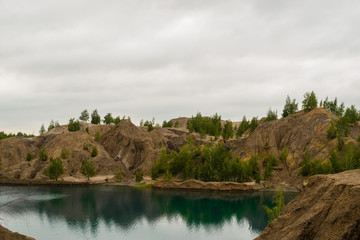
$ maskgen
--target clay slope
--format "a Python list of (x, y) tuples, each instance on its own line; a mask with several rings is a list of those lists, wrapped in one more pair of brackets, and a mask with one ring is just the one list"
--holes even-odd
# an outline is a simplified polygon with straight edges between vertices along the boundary
[(311, 177), (304, 191), (287, 205), (283, 210), (281, 216), (268, 225), (264, 231), (257, 239), (262, 240), (269, 239), (289, 239), (294, 240), (299, 239), (329, 239), (360, 239), (360, 203), (359, 199), (360, 193), (360, 170), (352, 170), (332, 175), (318, 175)]
[[(50, 165), (49, 160), (45, 161), (40, 160), (38, 154), (41, 147), (45, 148), (49, 158), (51, 157), (55, 158), (60, 156), (63, 148), (67, 150), (68, 154), (62, 161), (65, 169), (62, 177), (71, 176), (77, 178), (84, 178), (80, 173), (81, 161), (84, 159), (92, 159), (96, 169), (96, 176), (109, 176), (113, 175), (117, 172), (121, 172), (125, 179), (132, 179), (135, 171), (142, 171), (146, 174), (149, 174), (152, 164), (159, 156), (162, 148), (178, 151), (186, 144), (189, 134), (186, 130), (180, 129), (174, 129), (156, 128), (149, 133), (145, 127), (137, 127), (130, 122), (125, 120), (116, 125), (95, 125), (88, 123), (81, 123), (81, 130), (74, 132), (69, 132), (66, 126), (61, 126), (54, 129), (41, 136), (30, 138), (16, 137), (0, 140), (0, 146), (1, 168), (0, 173), (0, 177), (11, 179), (48, 179), (44, 174), (44, 169)], [(91, 153), (93, 146), (97, 148), (98, 152), (97, 156), (92, 158)], [(31, 161), (26, 160), (27, 153), (31, 153), (34, 157)], [(195, 141), (199, 143), (200, 139), (197, 134), (193, 134)], [(100, 136), (99, 140), (95, 140), (96, 135)], [(87, 149), (83, 147), (87, 144)]]
[(28, 237), (15, 232), (12, 232), (5, 228), (1, 226), (0, 227), (0, 240), (34, 240), (34, 238)]

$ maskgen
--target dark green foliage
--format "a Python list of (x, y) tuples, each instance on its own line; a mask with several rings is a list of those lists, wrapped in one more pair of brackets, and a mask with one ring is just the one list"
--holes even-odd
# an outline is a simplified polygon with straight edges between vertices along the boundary
[(62, 159), (66, 159), (67, 158), (69, 153), (67, 149), (64, 147), (63, 146), (61, 153), (61, 157)]
[(249, 163), (249, 168), (250, 174), (256, 182), (256, 183), (260, 183), (261, 178), (260, 177), (260, 169), (259, 160), (257, 155), (254, 155), (250, 158)]
[(247, 129), (249, 129), (250, 125), (249, 120), (248, 122), (245, 115), (242, 119), (242, 120), (236, 132), (236, 136), (239, 137), (240, 137), (244, 134)]
[(234, 132), (232, 125), (233, 125), (232, 122), (233, 121), (227, 120), (225, 124), (224, 125), (222, 133), (222, 137), (225, 139), (233, 138)]
[(152, 131), (154, 127), (152, 126), (154, 125), (150, 124), (146, 126), (148, 127), (147, 130), (148, 132)]
[(114, 120), (111, 113), (107, 113), (104, 117), (103, 123), (104, 123), (108, 125), (112, 124), (114, 121)]
[(329, 101), (327, 96), (326, 99), (319, 105), (321, 106), (329, 111), (334, 114), (340, 117), (343, 116), (345, 107), (344, 103), (341, 103), (339, 107), (337, 104), (337, 98), (334, 99), (334, 101)]
[(46, 172), (49, 178), (51, 179), (55, 179), (57, 181), (60, 176), (64, 173), (64, 168), (62, 162), (60, 158), (52, 159), (51, 157), (50, 161), (50, 165), (47, 170)]
[(341, 168), (340, 163), (339, 163), (336, 155), (335, 152), (332, 152), (329, 159), (330, 167), (330, 173), (337, 173), (341, 172)]
[(100, 124), (101, 119), (99, 114), (98, 113), (96, 108), (92, 113), (91, 116), (91, 123), (94, 124)]
[(135, 173), (135, 178), (136, 182), (140, 182), (143, 178), (143, 174), (144, 176), (143, 172), (136, 171), (138, 172)]
[(79, 118), (79, 120), (86, 122), (89, 120), (89, 114), (87, 110), (85, 108), (85, 110), (81, 112), (81, 114)]
[(283, 119), (284, 118), (288, 116), (297, 112), (298, 110), (298, 103), (296, 103), (296, 99), (291, 100), (289, 96), (287, 96), (282, 115)]
[(44, 124), (42, 124), (40, 130), (39, 129), (39, 134), (42, 135), (46, 132), (45, 129)]
[(360, 141), (360, 135), (359, 133), (357, 140), (359, 143)]
[(97, 141), (99, 141), (101, 136), (100, 137), (100, 132), (99, 131), (95, 133), (95, 138), (94, 136), (95, 141), (99, 142)]
[(155, 123), (155, 119), (153, 117), (153, 121), (150, 121), (146, 120), (143, 124), (143, 126), (146, 126), (148, 131), (149, 132), (153, 130), (154, 128)]
[(271, 177), (272, 176), (272, 172), (274, 168), (278, 163), (278, 161), (274, 154), (272, 153), (270, 153), (268, 157), (263, 160), (263, 165), (266, 166), (265, 169), (264, 175), (264, 179), (267, 179)]
[(44, 146), (42, 146), (39, 151), (39, 159), (43, 161), (46, 161), (48, 159), (48, 155), (47, 154)]
[(306, 151), (302, 161), (301, 164), (300, 174), (304, 176), (306, 176), (310, 175), (311, 171), (311, 166), (310, 153), (307, 151)]
[(351, 107), (346, 109), (344, 116), (347, 119), (348, 123), (354, 124), (358, 122), (360, 119), (359, 113), (358, 112), (354, 105), (351, 105)]
[(316, 159), (311, 162), (310, 171), (310, 175), (323, 174), (328, 173), (328, 165), (322, 164), (322, 161), (320, 159)]
[(343, 170), (350, 170), (360, 168), (360, 150), (358, 146), (355, 146), (351, 145), (348, 150), (343, 160)]
[(277, 115), (277, 111), (274, 111), (270, 108), (267, 113), (267, 116), (264, 121), (267, 122), (271, 121), (276, 120), (278, 119)]
[(270, 209), (268, 206), (264, 205), (263, 207), (267, 213), (269, 219), (269, 223), (276, 219), (278, 217), (279, 217), (282, 210), (285, 206), (284, 197), (284, 192), (282, 189), (277, 191), (275, 196), (273, 197), (275, 201), (271, 202), (275, 205), (274, 207)]
[(51, 121), (48, 127), (48, 131), (49, 131), (54, 128), (55, 128), (55, 124), (54, 120), (51, 120)]
[(222, 129), (221, 124), (221, 116), (216, 113), (216, 114), (210, 117), (203, 117), (200, 112), (194, 117), (192, 115), (191, 119), (188, 119), (187, 124), (187, 128), (188, 128), (190, 132), (195, 132), (200, 133), (200, 135), (204, 136), (207, 134), (212, 136), (219, 137), (221, 133)]
[(171, 120), (167, 121), (165, 119), (162, 124), (162, 127), (165, 128), (169, 128), (173, 127), (173, 124)]
[(342, 135), (339, 135), (337, 136), (338, 144), (337, 146), (339, 151), (341, 151), (343, 147), (345, 142), (344, 141), (342, 137), (340, 136)]
[(80, 125), (79, 121), (74, 119), (75, 118), (71, 118), (70, 120), (69, 118), (68, 129), (71, 132), (80, 130)]
[(339, 137), (339, 138), (348, 136), (348, 135), (350, 132), (350, 127), (349, 120), (345, 115), (337, 120), (333, 120), (331, 121), (329, 129), (327, 130), (327, 134), (329, 138), (334, 138)]
[(234, 181), (238, 182), (242, 182), (249, 181), (250, 179), (249, 164), (239, 158), (235, 158), (232, 162), (231, 167), (231, 174)]
[(250, 120), (250, 124), (249, 127), (251, 132), (252, 132), (256, 129), (258, 125), (258, 121), (257, 117), (253, 117), (251, 121)]
[(26, 160), (29, 161), (30, 161), (34, 158), (33, 157), (32, 153), (28, 152), (26, 156)]
[(114, 124), (116, 125), (120, 123), (121, 121), (120, 116), (117, 116), (114, 120)]
[(89, 128), (87, 126), (85, 130), (86, 132), (87, 133), (89, 134)]
[(313, 90), (311, 93), (307, 92), (308, 93), (305, 93), (303, 102), (301, 103), (303, 104), (302, 106), (305, 112), (308, 112), (317, 107), (317, 99), (315, 94)]
[(170, 154), (169, 156), (166, 152), (166, 149), (163, 149), (160, 156), (154, 163), (151, 170), (151, 176), (154, 181), (156, 179), (160, 176), (158, 175), (165, 173), (167, 170), (168, 172), (168, 163), (170, 159)]
[(91, 153), (91, 157), (96, 157), (98, 153), (97, 147), (95, 146), (94, 146)]
[(12, 133), (7, 134), (2, 131), (0, 133), (0, 140), (8, 138), (17, 136), (29, 138), (35, 137), (35, 135), (31, 134), (21, 133), (23, 132), (18, 132), (16, 135)]
[(83, 159), (85, 160), (82, 160), (82, 164), (80, 169), (80, 173), (84, 175), (89, 181), (89, 178), (95, 176), (95, 167), (92, 161), (87, 159)]
[(114, 175), (116, 176), (114, 177), (117, 182), (121, 182), (123, 177), (121, 173), (122, 172), (118, 172)]

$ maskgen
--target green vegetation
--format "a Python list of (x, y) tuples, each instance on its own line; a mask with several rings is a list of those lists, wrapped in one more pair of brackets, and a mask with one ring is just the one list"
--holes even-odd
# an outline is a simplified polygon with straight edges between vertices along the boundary
[(72, 132), (80, 130), (80, 124), (79, 120), (75, 120), (74, 118), (70, 118), (69, 121), (68, 125), (68, 129), (71, 133)]
[(196, 113), (198, 114), (194, 117), (192, 116), (187, 122), (187, 128), (188, 128), (190, 132), (195, 132), (200, 133), (201, 136), (205, 136), (207, 134), (213, 136), (217, 139), (219, 137), (222, 131), (221, 120), (221, 116), (216, 113), (216, 114), (210, 117), (202, 117), (201, 113)]
[(89, 149), (88, 146), (88, 141), (86, 140), (83, 145), (83, 150), (87, 150), (86, 151)]
[(277, 111), (274, 111), (270, 108), (267, 113), (267, 117), (265, 118), (265, 122), (267, 122), (271, 121), (276, 120), (278, 119), (277, 115)]
[(80, 173), (84, 175), (89, 181), (89, 178), (95, 176), (95, 167), (92, 161), (87, 159), (83, 159), (85, 160), (82, 160), (82, 164), (80, 169)]
[(86, 122), (89, 120), (89, 114), (86, 108), (85, 110), (81, 112), (79, 119), (80, 120)]
[(48, 127), (48, 131), (49, 131), (54, 128), (57, 127), (59, 127), (60, 126), (58, 121), (53, 122), (55, 121), (53, 120), (52, 119)]
[(282, 115), (283, 119), (284, 118), (288, 116), (297, 112), (298, 110), (298, 103), (296, 103), (296, 99), (291, 100), (289, 96), (287, 96)]
[(255, 154), (249, 161), (245, 161), (238, 158), (233, 158), (232, 151), (229, 151), (220, 143), (213, 145), (209, 143), (202, 148), (199, 146), (194, 146), (190, 139), (188, 146), (186, 144), (178, 153), (174, 151), (167, 153), (166, 149), (163, 149), (161, 155), (154, 163), (152, 167), (151, 174), (152, 179), (156, 179), (162, 175), (165, 178), (172, 178), (172, 176), (180, 174), (184, 180), (192, 178), (207, 181), (233, 181), (240, 182), (249, 181), (251, 178), (260, 183), (260, 167), (258, 158)]
[(26, 156), (26, 160), (29, 161), (31, 161), (33, 158), (34, 157), (32, 153), (30, 152), (28, 152)]
[(226, 139), (233, 138), (234, 134), (234, 130), (232, 126), (233, 125), (232, 121), (229, 120), (228, 119), (224, 125), (223, 129), (222, 134), (223, 139)]
[(305, 92), (304, 98), (302, 104), (303, 104), (302, 106), (305, 112), (308, 112), (317, 107), (318, 102), (316, 96), (313, 90), (311, 93), (307, 92), (306, 94)]
[(66, 159), (67, 158), (69, 153), (67, 149), (64, 147), (63, 147), (61, 151), (61, 157), (62, 159)]
[(96, 108), (92, 113), (91, 116), (91, 123), (94, 124), (100, 124), (101, 119), (99, 114), (98, 113)]
[(252, 132), (256, 129), (258, 125), (258, 121), (257, 117), (253, 117), (251, 121), (250, 120), (250, 124), (249, 127), (251, 132)]
[(1, 131), (0, 134), (0, 140), (12, 137), (22, 137), (31, 138), (36, 136), (32, 134), (28, 134), (20, 132), (19, 132), (16, 134), (11, 133), (7, 134), (3, 131)]
[(57, 159), (50, 158), (50, 164), (48, 168), (44, 170), (46, 171), (45, 172), (50, 179), (54, 179), (57, 181), (60, 176), (64, 173), (64, 168), (62, 162), (60, 158), (55, 158)]
[(334, 101), (329, 101), (327, 96), (326, 99), (320, 103), (320, 107), (322, 107), (326, 109), (332, 113), (340, 117), (343, 116), (345, 107), (344, 104), (345, 103), (341, 103), (339, 107), (337, 104), (337, 98), (335, 97)]
[(113, 121), (115, 125), (119, 124), (122, 120), (121, 121), (120, 116), (118, 116), (113, 120), (115, 121)]
[(91, 157), (96, 157), (98, 153), (97, 147), (95, 146), (94, 146), (91, 153)]
[(236, 133), (236, 137), (240, 137), (244, 134), (246, 130), (250, 128), (250, 125), (249, 120), (248, 122), (245, 115), (242, 119), (242, 120), (238, 128), (237, 129)]
[(121, 173), (122, 172), (116, 172), (114, 179), (115, 177), (115, 181), (120, 182), (121, 182), (123, 177)]
[(42, 146), (39, 151), (39, 159), (43, 161), (46, 161), (48, 159), (48, 155), (47, 154), (44, 146)]
[(114, 124), (114, 120), (111, 113), (107, 113), (104, 117), (103, 123), (107, 124), (108, 125), (112, 124), (113, 122)]
[(264, 179), (267, 179), (271, 177), (272, 176), (272, 172), (275, 166), (277, 166), (278, 162), (278, 160), (275, 156), (274, 153), (271, 152), (268, 157), (263, 160), (263, 165), (266, 166), (265, 169), (264, 175)]
[(285, 206), (284, 197), (284, 192), (281, 188), (280, 190), (277, 190), (276, 193), (273, 198), (275, 200), (272, 202), (275, 206), (272, 208), (267, 207), (269, 206), (264, 205), (263, 207), (267, 213), (269, 219), (269, 223), (276, 219), (280, 214), (282, 210)]
[(165, 128), (169, 128), (173, 127), (173, 124), (171, 120), (167, 121), (165, 119), (162, 124), (162, 127)]
[(136, 182), (140, 182), (143, 178), (144, 173), (142, 172), (137, 171), (135, 174), (135, 178)]
[(46, 132), (45, 129), (44, 124), (42, 124), (40, 130), (39, 129), (39, 134), (42, 135)]

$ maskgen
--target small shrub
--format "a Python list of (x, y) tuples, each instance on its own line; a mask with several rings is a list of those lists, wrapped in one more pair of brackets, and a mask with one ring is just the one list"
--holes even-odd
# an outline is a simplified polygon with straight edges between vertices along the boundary
[(357, 139), (358, 142), (360, 142), (360, 133)]
[(63, 146), (61, 153), (61, 157), (62, 159), (66, 159), (67, 158), (69, 153), (67, 149), (64, 147)]
[(100, 139), (100, 132), (98, 132), (100, 131), (96, 132), (95, 137), (95, 141), (97, 141), (97, 143)]
[(87, 139), (84, 143), (83, 148), (83, 150), (86, 150), (87, 152), (88, 148), (88, 143)]
[(46, 161), (48, 159), (48, 155), (47, 154), (44, 146), (42, 146), (39, 151), (39, 159), (43, 161)]
[(153, 126), (154, 125), (150, 124), (146, 126), (148, 127), (147, 131), (149, 132), (153, 130)]
[(96, 157), (98, 153), (97, 147), (95, 146), (94, 146), (91, 153), (91, 157)]
[(89, 128), (87, 126), (85, 130), (86, 132), (87, 133), (89, 134)]
[(143, 178), (143, 172), (141, 172), (137, 171), (135, 174), (135, 178), (136, 182), (140, 182)]
[(117, 172), (115, 175), (115, 179), (117, 182), (121, 182), (123, 177), (121, 173), (122, 172)]
[(68, 130), (71, 132), (80, 130), (80, 125), (79, 120), (74, 120), (76, 119), (72, 118), (69, 121), (68, 126)]
[(28, 152), (26, 156), (26, 160), (29, 161), (30, 161), (34, 158), (33, 157), (32, 153)]

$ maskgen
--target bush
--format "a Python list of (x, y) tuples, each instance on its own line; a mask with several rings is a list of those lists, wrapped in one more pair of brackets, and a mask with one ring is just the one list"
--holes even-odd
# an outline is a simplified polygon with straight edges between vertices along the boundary
[(39, 151), (39, 159), (43, 161), (46, 161), (48, 159), (48, 155), (47, 154), (44, 146), (42, 146)]
[(64, 168), (62, 164), (62, 162), (60, 158), (52, 159), (51, 157), (50, 161), (50, 165), (47, 170), (48, 177), (51, 179), (55, 179), (57, 181), (59, 176), (61, 176), (64, 172)]
[(79, 120), (74, 120), (76, 119), (73, 118), (69, 119), (68, 128), (68, 130), (71, 132), (80, 130), (80, 125)]
[(89, 114), (87, 110), (85, 108), (85, 110), (81, 112), (81, 114), (79, 118), (79, 120), (86, 122), (89, 120)]
[(271, 121), (276, 120), (278, 119), (277, 115), (277, 111), (274, 111), (270, 108), (267, 113), (267, 116), (264, 121), (267, 122)]
[(285, 105), (283, 110), (282, 117), (284, 118), (288, 116), (297, 112), (298, 108), (298, 103), (296, 103), (296, 99), (294, 99), (291, 101), (289, 96), (287, 96)]
[(87, 159), (83, 159), (85, 160), (82, 160), (82, 164), (80, 169), (80, 173), (84, 175), (89, 180), (90, 177), (95, 176), (95, 167), (92, 161)]
[(95, 133), (95, 138), (94, 136), (95, 141), (99, 142), (100, 138), (100, 132), (99, 131)]
[(32, 153), (28, 152), (26, 156), (26, 160), (29, 161), (30, 161), (34, 158), (33, 157)]
[(279, 155), (279, 160), (284, 163), (286, 163), (286, 161), (288, 154), (288, 149), (286, 146), (281, 153)]
[(98, 113), (96, 108), (92, 113), (91, 116), (91, 123), (94, 124), (100, 124), (101, 119), (99, 114)]
[(95, 146), (94, 146), (91, 153), (91, 157), (96, 157), (98, 153), (97, 147)]
[(162, 124), (162, 127), (165, 128), (169, 128), (173, 127), (173, 124), (171, 120), (167, 121), (165, 119)]
[(121, 182), (123, 177), (121, 173), (122, 172), (117, 172), (115, 175), (115, 179), (117, 182)]
[(103, 122), (108, 125), (112, 124), (114, 121), (114, 120), (111, 113), (107, 113), (104, 118)]
[(88, 141), (86, 140), (83, 145), (83, 150), (86, 150), (87, 152), (88, 148)]
[(140, 182), (143, 178), (143, 172), (141, 172), (137, 171), (135, 174), (135, 178), (136, 182)]
[(114, 124), (116, 125), (120, 123), (121, 121), (120, 116), (117, 116), (114, 120)]
[(86, 132), (87, 133), (89, 134), (89, 128), (87, 126), (85, 130)]
[(223, 130), (222, 135), (224, 139), (226, 139), (233, 138), (234, 132), (232, 125), (232, 121), (228, 120), (227, 120), (223, 128)]
[(302, 106), (305, 112), (308, 112), (317, 107), (317, 99), (315, 94), (313, 90), (310, 94), (309, 92), (305, 93), (303, 102), (303, 106)]
[(274, 201), (272, 202), (275, 206), (274, 207), (270, 209), (268, 206), (264, 205), (263, 207), (267, 213), (269, 219), (269, 223), (276, 219), (280, 214), (282, 210), (285, 206), (284, 197), (284, 192), (282, 189), (277, 191), (275, 196), (273, 197)]
[(187, 127), (189, 130), (189, 132), (195, 132), (199, 133), (203, 137), (207, 134), (215, 137), (215, 138), (219, 137), (222, 131), (221, 120), (221, 116), (216, 113), (216, 114), (210, 117), (203, 117), (200, 112), (194, 117), (192, 116), (187, 122)]
[(62, 159), (66, 159), (69, 153), (67, 149), (64, 147), (63, 146), (61, 153), (61, 157)]

